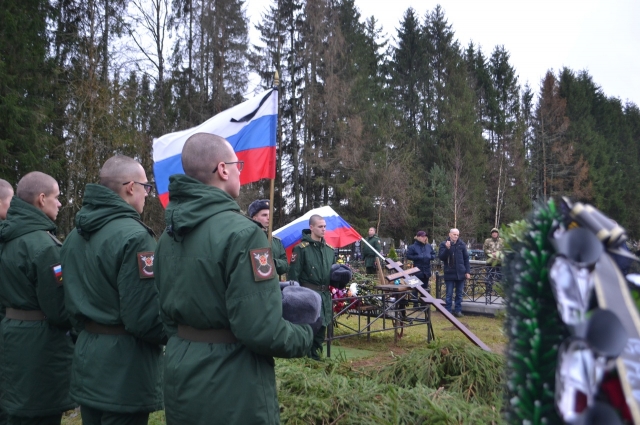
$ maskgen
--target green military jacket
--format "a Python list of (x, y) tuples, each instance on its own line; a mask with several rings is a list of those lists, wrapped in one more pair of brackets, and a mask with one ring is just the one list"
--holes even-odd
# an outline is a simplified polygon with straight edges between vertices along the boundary
[[(362, 253), (365, 260), (365, 267), (375, 267), (375, 260), (377, 255), (369, 246), (364, 243), (361, 244), (362, 249)], [(382, 247), (380, 239), (377, 234), (372, 236), (364, 239), (376, 250), (382, 254)]]
[(74, 405), (69, 396), (69, 383), (73, 346), (68, 332), (71, 326), (64, 305), (63, 282), (59, 267), (60, 243), (52, 234), (56, 226), (42, 211), (14, 196), (11, 202), (7, 217), (0, 230), (0, 299), (4, 307), (25, 310), (41, 310), (47, 318), (43, 321), (26, 321), (4, 318), (0, 326), (3, 343), (0, 365), (4, 394), (1, 401), (2, 407), (8, 414), (16, 416), (45, 416), (52, 415), (71, 409)]
[(204, 184), (186, 175), (172, 175), (169, 187), (170, 201), (165, 212), (166, 228), (159, 241), (156, 251), (156, 281), (159, 290), (161, 314), (167, 326), (185, 325), (200, 329), (228, 329), (239, 340), (235, 344), (194, 342), (173, 335), (166, 346), (165, 397), (167, 423), (196, 425), (221, 424), (279, 424), (279, 415), (273, 357), (302, 357), (309, 351), (313, 336), (311, 326), (291, 324), (282, 318), (282, 297), (267, 237), (261, 226), (241, 214), (238, 204), (224, 191)]
[(289, 269), (289, 266), (285, 250), (282, 241), (277, 237), (272, 235), (272, 248), (275, 264), (276, 270), (278, 275), (283, 275), (287, 273)]
[(325, 288), (319, 292), (322, 299), (322, 308), (323, 326), (327, 326), (332, 321), (332, 306), (331, 295), (329, 291), (331, 266), (335, 263), (335, 256), (333, 247), (327, 244), (323, 238), (321, 241), (316, 241), (311, 238), (311, 229), (304, 229), (301, 243), (295, 246), (292, 253), (288, 279), (297, 281), (301, 284), (312, 284), (311, 288), (318, 290)]
[(66, 305), (76, 329), (83, 329), (86, 321), (91, 321), (104, 325), (123, 325), (130, 335), (110, 335), (94, 333), (82, 330), (76, 343), (72, 373), (71, 396), (79, 404), (106, 411), (129, 413), (162, 410), (162, 343), (167, 340), (159, 315), (157, 292), (153, 276), (153, 259), (156, 243), (151, 231), (143, 225), (136, 210), (109, 188), (94, 184), (87, 184), (82, 208), (75, 217), (76, 228), (69, 234), (62, 247), (61, 257), (65, 280)]

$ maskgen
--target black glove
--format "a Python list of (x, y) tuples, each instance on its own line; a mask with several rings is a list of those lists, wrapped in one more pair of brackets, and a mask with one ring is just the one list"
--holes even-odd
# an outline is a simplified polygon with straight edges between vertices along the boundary
[(331, 268), (330, 277), (330, 285), (338, 289), (344, 289), (352, 278), (352, 273), (351, 269), (347, 266), (343, 264), (333, 264)]
[(295, 324), (310, 324), (315, 323), (320, 315), (322, 303), (321, 297), (317, 292), (307, 288), (291, 285), (287, 285), (282, 291), (282, 304), (283, 318), (288, 321)]

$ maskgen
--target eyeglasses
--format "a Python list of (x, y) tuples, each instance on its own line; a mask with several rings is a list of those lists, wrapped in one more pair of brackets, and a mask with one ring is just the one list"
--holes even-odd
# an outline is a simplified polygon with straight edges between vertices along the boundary
[[(153, 185), (148, 183), (143, 183), (135, 181), (133, 181), (133, 183), (138, 184), (143, 186), (147, 194), (150, 194), (153, 189)], [(123, 186), (128, 184), (132, 182), (130, 180), (130, 182), (126, 182), (122, 184)]]
[[(232, 162), (224, 162), (224, 164), (228, 165), (232, 164), (236, 164), (238, 171), (242, 171), (244, 167), (244, 161), (236, 161)], [(217, 170), (218, 168), (217, 164), (213, 171), (214, 174)]]

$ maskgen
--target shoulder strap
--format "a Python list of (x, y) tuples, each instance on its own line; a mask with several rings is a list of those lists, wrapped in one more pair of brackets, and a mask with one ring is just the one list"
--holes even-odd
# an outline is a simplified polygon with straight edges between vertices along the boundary
[(53, 240), (58, 246), (62, 246), (62, 242), (54, 235), (50, 232), (47, 232), (47, 233)]

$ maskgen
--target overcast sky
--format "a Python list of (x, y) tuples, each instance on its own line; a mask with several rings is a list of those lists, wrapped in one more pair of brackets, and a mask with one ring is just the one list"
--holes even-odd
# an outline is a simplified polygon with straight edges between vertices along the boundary
[[(413, 7), (421, 19), (439, 3), (444, 10), (445, 15), (461, 45), (466, 47), (471, 40), (482, 48), (488, 58), (496, 45), (504, 45), (511, 57), (510, 62), (518, 74), (521, 87), (528, 81), (534, 92), (538, 93), (541, 80), (548, 69), (558, 70), (565, 66), (575, 71), (586, 70), (608, 97), (614, 97), (640, 105), (640, 0), (443, 0), (439, 1), (425, 0), (355, 0), (363, 18), (374, 15), (389, 37), (394, 38), (404, 13), (409, 7)], [(253, 26), (266, 7), (271, 4), (271, 0), (246, 0), (247, 12)], [(257, 42), (257, 34), (253, 28), (250, 34), (252, 44)]]

